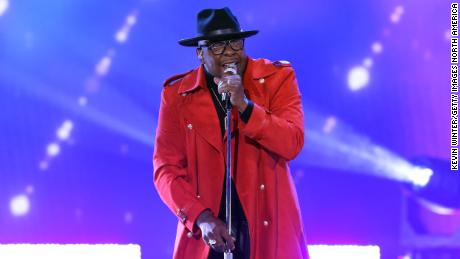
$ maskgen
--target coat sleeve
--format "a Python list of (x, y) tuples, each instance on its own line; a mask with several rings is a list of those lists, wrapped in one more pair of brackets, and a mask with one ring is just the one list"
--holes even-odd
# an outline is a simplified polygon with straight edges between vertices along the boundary
[(161, 198), (166, 204), (178, 217), (181, 222), (191, 231), (196, 232), (198, 229), (194, 225), (197, 217), (206, 208), (194, 194), (193, 187), (188, 180), (187, 171), (187, 163), (185, 143), (185, 131), (181, 127), (179, 115), (177, 111), (177, 104), (172, 101), (172, 95), (174, 90), (167, 87), (163, 89), (161, 100), (158, 123), (156, 134), (153, 159), (154, 173), (154, 184)]
[(292, 160), (302, 149), (304, 142), (304, 120), (300, 94), (294, 71), (290, 66), (281, 69), (278, 73), (282, 73), (279, 85), (274, 89), (270, 95), (270, 105), (269, 109), (265, 109), (258, 104), (254, 103), (253, 111), (247, 123), (242, 122), (243, 126), (240, 128), (242, 133), (256, 141), (266, 149), (277, 154), (287, 160)]

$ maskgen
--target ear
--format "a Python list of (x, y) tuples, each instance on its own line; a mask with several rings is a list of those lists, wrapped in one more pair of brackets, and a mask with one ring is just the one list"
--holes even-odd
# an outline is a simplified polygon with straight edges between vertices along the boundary
[(199, 58), (202, 63), (203, 61), (203, 50), (201, 48), (197, 48), (196, 50), (196, 54), (198, 58), (198, 60)]

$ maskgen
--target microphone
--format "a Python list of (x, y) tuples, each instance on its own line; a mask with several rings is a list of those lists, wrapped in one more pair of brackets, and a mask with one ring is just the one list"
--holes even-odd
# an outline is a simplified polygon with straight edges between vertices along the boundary
[[(230, 63), (225, 65), (224, 75), (236, 75), (237, 73), (237, 67), (235, 63)], [(224, 92), (225, 93), (222, 93), (222, 101), (226, 101), (228, 96), (230, 95)]]

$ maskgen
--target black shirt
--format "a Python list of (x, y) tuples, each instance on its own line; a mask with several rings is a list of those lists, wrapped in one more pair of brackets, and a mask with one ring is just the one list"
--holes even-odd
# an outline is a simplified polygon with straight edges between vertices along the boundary
[[(224, 136), (225, 132), (225, 116), (226, 118), (225, 102), (221, 100), (221, 96), (218, 92), (217, 88), (218, 88), (214, 81), (214, 76), (205, 71), (206, 78), (206, 82), (212, 98), (219, 119), (222, 137)], [(231, 185), (232, 191), (232, 221), (235, 222), (243, 221), (247, 221), (243, 210), (233, 181), (232, 181)], [(226, 180), (224, 176), (222, 198), (221, 198), (219, 214), (218, 218), (225, 222), (226, 219), (225, 214), (225, 202)], [(250, 101), (248, 101), (248, 105), (246, 109), (241, 113), (239, 113), (241, 119), (246, 123), (248, 122), (253, 109), (254, 104)]]

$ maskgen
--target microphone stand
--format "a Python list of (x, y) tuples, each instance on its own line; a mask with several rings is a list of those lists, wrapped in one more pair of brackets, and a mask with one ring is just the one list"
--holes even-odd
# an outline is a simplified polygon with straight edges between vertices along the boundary
[[(226, 113), (225, 122), (225, 129), (227, 134), (226, 153), (226, 173), (225, 177), (226, 181), (226, 191), (225, 195), (226, 195), (225, 199), (226, 203), (226, 216), (227, 230), (229, 235), (232, 236), (232, 217), (231, 219), (232, 211), (231, 204), (232, 198), (231, 200), (232, 195), (231, 184), (232, 179), (231, 178), (231, 131), (231, 121), (232, 113), (231, 115), (232, 106), (230, 100), (230, 95), (228, 92), (225, 96)], [(224, 259), (233, 259), (233, 254), (229, 248), (224, 253)]]

